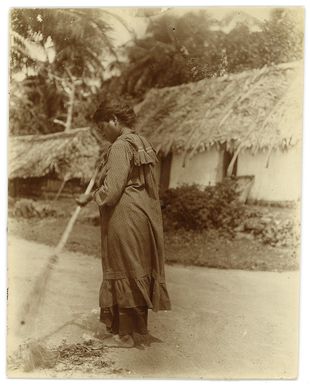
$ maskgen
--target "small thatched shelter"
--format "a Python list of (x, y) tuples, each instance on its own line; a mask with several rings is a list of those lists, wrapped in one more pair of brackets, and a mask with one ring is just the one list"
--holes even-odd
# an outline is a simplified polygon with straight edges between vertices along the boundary
[(68, 193), (79, 192), (91, 178), (101, 154), (104, 149), (92, 130), (88, 128), (81, 128), (79, 129), (73, 129), (68, 132), (63, 132), (45, 135), (10, 136), (9, 141), (9, 168), (10, 194), (14, 196), (19, 195), (40, 195), (46, 193), (54, 194), (65, 186), (64, 191)]
[[(300, 147), (302, 127), (303, 87), (302, 62), (279, 65), (245, 72), (173, 87), (151, 90), (137, 109), (138, 117), (138, 128), (162, 154), (164, 174), (163, 180), (166, 186), (173, 187), (185, 183), (195, 183), (203, 185), (215, 184), (228, 174), (233, 174), (237, 176), (254, 175), (255, 179), (250, 198), (254, 199), (272, 201), (294, 200), (299, 197), (300, 175)], [(288, 182), (293, 188), (287, 189)]]

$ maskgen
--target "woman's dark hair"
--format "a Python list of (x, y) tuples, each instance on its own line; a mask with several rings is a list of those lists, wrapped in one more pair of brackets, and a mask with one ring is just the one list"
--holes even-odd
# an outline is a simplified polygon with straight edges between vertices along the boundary
[(93, 116), (93, 120), (97, 123), (104, 121), (114, 120), (115, 115), (119, 121), (126, 125), (133, 126), (136, 120), (136, 116), (134, 111), (132, 107), (131, 107), (125, 103), (115, 102), (109, 102), (103, 101), (99, 106)]

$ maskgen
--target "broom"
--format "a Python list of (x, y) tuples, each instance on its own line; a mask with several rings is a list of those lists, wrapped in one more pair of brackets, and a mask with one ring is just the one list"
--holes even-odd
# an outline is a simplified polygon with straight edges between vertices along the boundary
[[(52, 255), (50, 255), (46, 264), (42, 271), (37, 278), (29, 295), (29, 297), (24, 306), (22, 312), (20, 324), (24, 325), (28, 322), (30, 314), (33, 317), (38, 310), (45, 296), (47, 284), (51, 273), (56, 264), (58, 260), (58, 257), (65, 245), (72, 230), (74, 224), (81, 210), (81, 206), (77, 206), (66, 227)], [(100, 166), (96, 168), (96, 169), (86, 189), (85, 194), (89, 194), (93, 187), (100, 168)]]
[[(49, 256), (48, 261), (36, 280), (22, 311), (20, 324), (24, 327), (26, 325), (31, 326), (29, 321), (31, 316), (33, 319), (37, 313), (42, 303), (46, 293), (47, 284), (52, 271), (57, 263), (60, 252), (62, 251), (66, 243), (81, 209), (81, 206), (78, 206), (71, 217), (53, 253)], [(55, 356), (54, 352), (50, 352), (45, 346), (40, 343), (41, 339), (37, 340), (28, 340), (22, 347), (23, 352), (22, 356), (24, 363), (24, 368), (27, 372), (39, 366), (44, 367), (48, 367), (51, 362), (55, 362)], [(96, 178), (100, 169), (101, 164), (95, 171), (86, 189), (85, 194), (89, 194), (94, 186)]]

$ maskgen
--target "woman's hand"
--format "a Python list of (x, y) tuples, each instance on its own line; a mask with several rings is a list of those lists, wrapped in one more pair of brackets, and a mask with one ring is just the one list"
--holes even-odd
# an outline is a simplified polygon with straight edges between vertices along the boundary
[(84, 206), (92, 200), (92, 194), (81, 194), (77, 199), (76, 197), (76, 202), (79, 206), (83, 207)]

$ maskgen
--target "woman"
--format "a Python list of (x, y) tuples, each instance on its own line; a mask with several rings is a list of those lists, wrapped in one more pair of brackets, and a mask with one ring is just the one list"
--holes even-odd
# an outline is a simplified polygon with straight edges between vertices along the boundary
[(101, 240), (103, 279), (99, 293), (100, 319), (114, 336), (104, 340), (106, 345), (111, 346), (131, 347), (135, 344), (133, 337), (134, 333), (148, 335), (147, 324), (148, 308), (154, 311), (170, 309), (170, 302), (165, 283), (163, 234), (161, 213), (155, 169), (157, 161), (156, 153), (147, 140), (134, 131), (135, 114), (130, 107), (118, 104), (109, 105), (102, 102), (94, 116), (94, 121), (103, 132), (107, 140), (112, 143), (105, 158), (99, 182), (99, 187), (92, 194), (79, 196), (78, 204), (84, 205), (94, 198), (99, 207), (101, 222)]

